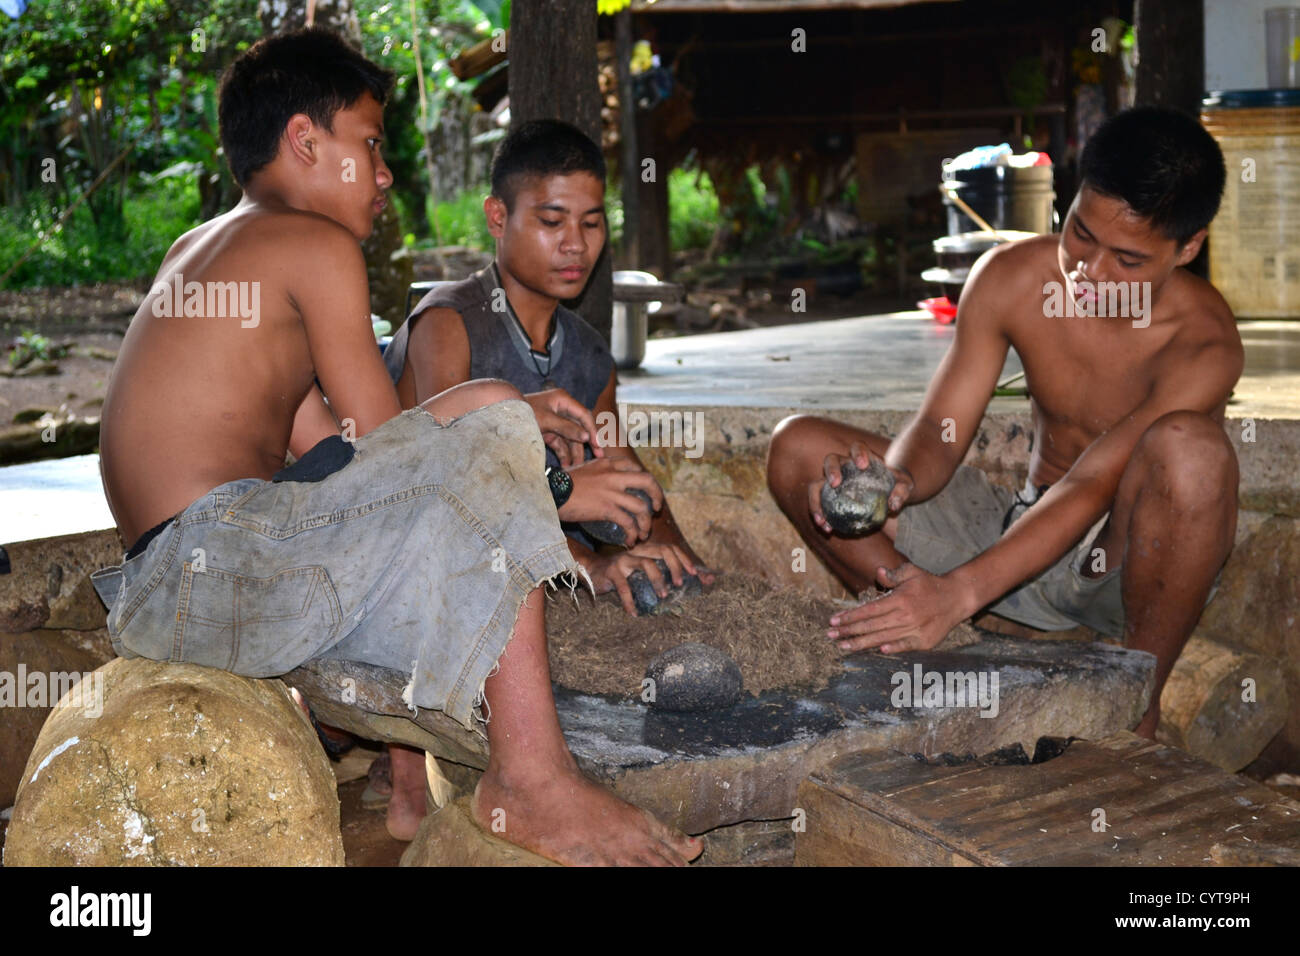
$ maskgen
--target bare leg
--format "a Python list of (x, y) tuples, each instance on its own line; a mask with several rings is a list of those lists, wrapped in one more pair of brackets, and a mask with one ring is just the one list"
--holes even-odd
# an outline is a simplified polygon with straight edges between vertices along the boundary
[(583, 776), (563, 740), (552, 696), (543, 617), (544, 597), (540, 588), (530, 594), (516, 621), (514, 635), (500, 661), (499, 671), (484, 684), (489, 711), (489, 764), (476, 789), (473, 806), (475, 818), (484, 829), (525, 848), (562, 863), (581, 865), (683, 865), (701, 853), (701, 843), (665, 826), (649, 814), (621, 800)]
[(774, 431), (767, 458), (768, 484), (777, 504), (797, 529), (802, 539), (818, 553), (837, 577), (855, 594), (877, 583), (876, 572), (879, 567), (896, 568), (906, 559), (892, 546), (897, 529), (897, 517), (891, 517), (880, 531), (855, 540), (828, 535), (814, 525), (809, 514), (808, 489), (810, 483), (824, 481), (823, 464), (827, 454), (835, 453), (847, 456), (851, 443), (860, 442), (883, 458), (891, 442), (884, 437), (826, 419), (800, 415), (784, 419)]
[(1174, 664), (1199, 620), (1209, 591), (1233, 544), (1237, 517), (1238, 468), (1235, 454), (1219, 423), (1199, 413), (1181, 412), (1164, 415), (1146, 431), (1122, 477), (1110, 518), (1096, 542), (1106, 553), (1106, 567), (1121, 559), (1126, 646), (1156, 655), (1155, 684), (1148, 710), (1134, 732), (1153, 739), (1160, 717), (1160, 694)]
[[(624, 802), (580, 773), (560, 730), (552, 694), (544, 622), (544, 594), (540, 588), (530, 593), (518, 615), (512, 637), (499, 661), (498, 672), (486, 681), (484, 689), (488, 712), (489, 765), (476, 788), (472, 810), (479, 825), (506, 840), (564, 864), (683, 865), (700, 854), (703, 844), (665, 826), (646, 812)], [(454, 387), (425, 402), (422, 407), (442, 421), (494, 402), (522, 396), (515, 388), (501, 381), (477, 380)], [(399, 752), (393, 748), (394, 798), (398, 795)], [(418, 766), (422, 801), (424, 774), (422, 757)]]
[(422, 750), (398, 744), (388, 744), (391, 766), (392, 792), (386, 812), (386, 829), (393, 838), (404, 842), (413, 840), (421, 821), (427, 812), (425, 755)]
[[(421, 821), (426, 814), (426, 775), (423, 751), (397, 744), (390, 744), (392, 792), (386, 815), (386, 829), (395, 840), (408, 841), (413, 839)], [(505, 381), (493, 379), (480, 379), (460, 384), (444, 391), (422, 403), (422, 407), (440, 421), (445, 422), (492, 403), (522, 397), (518, 390)]]

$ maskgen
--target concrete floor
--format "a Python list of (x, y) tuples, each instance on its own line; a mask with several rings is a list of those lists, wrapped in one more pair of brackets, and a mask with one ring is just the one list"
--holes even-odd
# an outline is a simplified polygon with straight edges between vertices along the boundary
[[(955, 334), (955, 327), (939, 325), (924, 312), (914, 311), (735, 332), (650, 340), (642, 368), (620, 373), (619, 401), (631, 404), (773, 407), (808, 406), (829, 409), (917, 409), (929, 380)], [(1244, 321), (1238, 324), (1246, 350), (1246, 367), (1228, 411), (1229, 417), (1300, 418), (1300, 322)], [(990, 404), (989, 412), (1025, 411), (1026, 399), (1001, 397)], [(1022, 370), (1013, 349), (1004, 367), (1002, 379)]]
[[(931, 375), (954, 337), (954, 327), (936, 324), (926, 313), (917, 311), (780, 326), (746, 331), (650, 340), (642, 368), (621, 373), (617, 400), (628, 404), (905, 410), (918, 408)], [(110, 527), (114, 525), (100, 486), (97, 456), (88, 456), (0, 468), (0, 543)], [(1300, 419), (1300, 322), (1244, 321), (1238, 324), (1246, 347), (1246, 367), (1227, 412), (1230, 417)], [(1028, 406), (1024, 398), (997, 398), (990, 403), (989, 412), (1024, 412)], [(1013, 350), (1004, 365), (1003, 379), (1022, 369)]]

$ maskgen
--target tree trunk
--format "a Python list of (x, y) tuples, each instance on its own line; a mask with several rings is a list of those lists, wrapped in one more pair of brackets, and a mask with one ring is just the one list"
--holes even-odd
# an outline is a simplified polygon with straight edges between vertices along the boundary
[[(373, 232), (362, 245), (366, 261), (372, 312), (388, 320), (396, 327), (404, 318), (406, 294), (413, 277), (413, 264), (403, 245), (402, 232), (396, 208), (391, 203), (375, 221)], [(313, 25), (337, 31), (356, 48), (361, 49), (361, 33), (353, 0), (315, 0)], [(259, 0), (258, 13), (267, 36), (298, 29), (306, 25), (308, 0)]]
[[(596, 44), (596, 3), (588, 0), (515, 0), (511, 8), (509, 63), (509, 98), (512, 125), (534, 119), (558, 119), (571, 123), (600, 145), (601, 141), (600, 101)], [(571, 304), (608, 342), (612, 320), (612, 258), (607, 244), (581, 297)]]

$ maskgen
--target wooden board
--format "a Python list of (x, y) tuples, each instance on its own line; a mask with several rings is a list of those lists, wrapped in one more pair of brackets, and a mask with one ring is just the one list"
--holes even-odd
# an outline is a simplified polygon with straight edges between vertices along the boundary
[(800, 784), (797, 806), (806, 812), (805, 829), (795, 836), (795, 865), (1068, 865), (1208, 865), (1232, 855), (1230, 849), (1213, 848), (1249, 848), (1257, 858), (1288, 858), (1288, 852), (1259, 853), (1260, 849), (1300, 850), (1300, 804), (1248, 779), (1224, 772), (1181, 751), (1123, 732), (1096, 742), (1075, 741), (1058, 757), (1036, 765), (993, 765), (975, 760), (946, 766), (895, 752), (863, 752), (846, 756)]

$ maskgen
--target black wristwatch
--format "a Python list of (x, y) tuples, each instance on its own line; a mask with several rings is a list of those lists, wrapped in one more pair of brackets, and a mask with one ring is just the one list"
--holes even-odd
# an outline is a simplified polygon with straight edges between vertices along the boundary
[(557, 510), (567, 502), (573, 490), (573, 485), (571, 477), (567, 472), (560, 468), (548, 467), (545, 472)]

